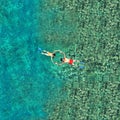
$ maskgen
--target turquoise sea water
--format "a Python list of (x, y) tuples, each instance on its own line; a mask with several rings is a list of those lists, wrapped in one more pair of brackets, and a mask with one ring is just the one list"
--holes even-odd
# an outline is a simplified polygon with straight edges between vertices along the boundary
[[(50, 48), (43, 42), (45, 37), (42, 37), (42, 33), (46, 29), (41, 26), (38, 29), (38, 25), (43, 22), (40, 18), (38, 22), (37, 14), (44, 17), (44, 14), (42, 14), (42, 11), (37, 11), (37, 6), (40, 5), (42, 6), (42, 1), (32, 0), (1, 0), (0, 3), (0, 59), (0, 113), (0, 120), (38, 120), (36, 119), (43, 120), (47, 120), (47, 114), (44, 110), (44, 103), (46, 103), (48, 99), (52, 99), (55, 95), (56, 91), (62, 85), (58, 77), (53, 74), (52, 69), (54, 72), (58, 70), (52, 66), (49, 58), (48, 58), (39, 54), (38, 47), (50, 50)], [(45, 26), (45, 21), (44, 24)]]
[[(0, 0), (0, 120), (115, 120), (119, 120), (120, 112), (119, 108), (120, 108), (120, 60), (120, 21), (120, 5), (119, 0), (109, 0), (105, 1), (101, 0), (55, 0)], [(81, 61), (80, 69), (69, 65), (57, 66), (52, 63), (49, 57), (41, 55), (38, 49), (39, 47), (52, 52), (56, 49), (59, 49), (65, 52), (67, 57), (76, 59)]]

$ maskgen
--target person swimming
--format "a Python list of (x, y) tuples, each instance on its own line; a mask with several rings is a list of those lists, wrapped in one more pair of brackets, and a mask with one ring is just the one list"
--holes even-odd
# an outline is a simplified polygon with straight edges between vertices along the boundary
[(48, 56), (52, 58), (53, 58), (57, 55), (56, 54), (45, 50), (43, 50), (40, 48), (38, 48), (38, 52), (39, 50), (41, 54), (44, 55)]
[(56, 55), (57, 54), (44, 50), (41, 52), (41, 54), (54, 58)]
[(67, 58), (61, 58), (61, 60), (60, 58), (61, 62), (71, 64), (69, 65), (74, 65), (74, 62), (79, 62), (79, 60), (75, 60)]
[[(57, 65), (61, 65), (65, 63), (67, 63), (71, 65), (76, 66), (74, 63), (76, 62), (80, 62), (80, 65), (79, 68), (82, 69), (85, 67), (84, 64), (84, 62), (81, 62), (78, 60), (74, 60), (70, 58), (71, 59), (67, 58), (66, 59), (65, 53), (60, 50), (55, 50), (52, 52), (48, 52), (50, 51), (43, 50), (40, 48), (37, 49), (39, 50), (41, 54), (51, 57), (51, 59), (52, 63)], [(59, 53), (64, 56), (62, 57), (64, 58), (60, 58), (61, 63), (60, 61), (60, 63), (56, 61), (54, 61), (54, 58), (58, 52)]]
[(78, 67), (78, 65), (73, 63), (77, 62), (81, 65), (79, 65), (79, 69), (84, 69), (85, 68), (84, 64), (86, 63), (82, 62), (78, 61), (80, 60), (76, 60), (65, 58), (61, 58), (60, 60), (63, 64), (66, 63), (67, 63), (76, 67)]

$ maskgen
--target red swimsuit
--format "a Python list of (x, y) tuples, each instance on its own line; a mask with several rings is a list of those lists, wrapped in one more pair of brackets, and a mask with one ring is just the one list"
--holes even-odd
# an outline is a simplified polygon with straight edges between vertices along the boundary
[(69, 61), (69, 64), (73, 65), (71, 64), (73, 64), (73, 60), (71, 58)]

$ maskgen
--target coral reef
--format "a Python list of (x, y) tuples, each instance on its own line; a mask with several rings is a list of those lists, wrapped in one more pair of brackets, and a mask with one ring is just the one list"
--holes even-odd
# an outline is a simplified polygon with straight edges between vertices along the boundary
[[(87, 1), (69, 0), (59, 0), (55, 1), (51, 0), (51, 2), (47, 2), (45, 7), (52, 11), (56, 13), (52, 22), (51, 20), (50, 28), (54, 28), (56, 31), (53, 30), (45, 36), (49, 36), (50, 39), (46, 39), (46, 42), (50, 40), (51, 44), (54, 43), (54, 47), (60, 46), (62, 50), (66, 53), (66, 56), (74, 58), (84, 62), (86, 67), (82, 70), (74, 68), (68, 65), (62, 66), (63, 80), (66, 81), (64, 86), (59, 92), (65, 95), (64, 97), (60, 97), (58, 101), (54, 104), (50, 101), (46, 106), (52, 106), (54, 110), (49, 114), (49, 120), (97, 120), (101, 119), (105, 120), (118, 120), (120, 115), (119, 107), (120, 107), (119, 103), (120, 97), (119, 91), (120, 85), (120, 35), (119, 33), (120, 29), (119, 20), (120, 8), (118, 0), (110, 1), (105, 1), (97, 0), (93, 1), (85, 0)], [(59, 26), (57, 30), (55, 26)], [(58, 29), (61, 28), (61, 31)]]

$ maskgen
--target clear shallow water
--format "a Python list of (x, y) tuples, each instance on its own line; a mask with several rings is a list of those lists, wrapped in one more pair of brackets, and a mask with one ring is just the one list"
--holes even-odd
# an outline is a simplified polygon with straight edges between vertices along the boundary
[[(4, 1), (0, 1), (0, 23), (0, 95), (0, 119), (5, 120), (38, 120), (47, 120), (47, 118), (51, 120), (69, 120), (73, 119), (80, 120), (86, 120), (90, 119), (94, 120), (99, 119), (105, 120), (118, 119), (119, 113), (120, 74), (119, 57), (120, 46), (119, 37), (119, 14), (120, 8), (118, 0), (112, 1), (79, 1), (67, 1), (59, 0), (54, 2), (52, 1), (43, 1), (39, 0), (33, 1), (12, 1), (6, 0)], [(51, 51), (55, 49), (59, 49), (64, 51), (68, 57), (74, 58), (84, 62), (86, 67), (82, 70), (67, 65), (60, 67), (54, 66), (48, 57), (39, 55), (38, 47)]]
[[(43, 34), (45, 29), (42, 27), (38, 28), (38, 24), (43, 21), (38, 20), (37, 12), (41, 17), (45, 15), (39, 12), (43, 11), (37, 11), (36, 13), (38, 3), (39, 1), (39, 5), (42, 5), (42, 1), (24, 0), (20, 1), (14, 0), (9, 1), (7, 0), (2, 0), (0, 3), (1, 8), (0, 9), (0, 70), (0, 107), (0, 119), (3, 120), (34, 120), (32, 119), (47, 120), (47, 114), (44, 109), (44, 104), (49, 100), (54, 98), (55, 94), (62, 84), (59, 77), (56, 76), (57, 68), (51, 63), (50, 59), (44, 56), (40, 55), (38, 51), (38, 47), (42, 47), (43, 49), (47, 49), (52, 51), (51, 47), (46, 46), (44, 42), (44, 38)], [(44, 24), (45, 26), (45, 21)]]

